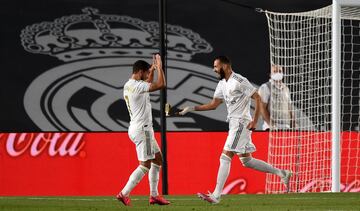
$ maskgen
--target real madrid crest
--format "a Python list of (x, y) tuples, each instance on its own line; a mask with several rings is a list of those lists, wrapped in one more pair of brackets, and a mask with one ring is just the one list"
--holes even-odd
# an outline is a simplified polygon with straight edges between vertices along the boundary
[[(62, 17), (50, 22), (44, 22), (25, 27), (21, 34), (21, 41), (24, 48), (28, 52), (53, 56), (65, 63), (53, 68), (38, 76), (28, 87), (24, 97), (24, 106), (27, 113), (34, 123), (43, 131), (127, 131), (129, 117), (122, 96), (123, 84), (130, 78), (132, 65), (137, 59), (151, 60), (152, 54), (158, 52), (158, 22), (145, 22), (139, 19), (126, 16), (99, 14), (98, 10), (93, 8), (83, 8), (84, 14)], [(190, 29), (167, 24), (167, 68), (168, 100), (174, 106), (179, 107), (183, 105), (204, 103), (211, 99), (218, 80), (212, 73), (212, 68), (190, 62), (193, 55), (197, 53), (208, 53), (212, 51), (211, 45)], [(204, 130), (226, 126), (223, 115), (225, 108), (220, 112), (196, 114), (188, 117), (178, 118), (169, 118), (167, 129), (172, 130)], [(160, 103), (159, 94), (151, 94), (151, 101), (153, 105), (154, 129), (158, 127), (160, 113), (157, 109)], [(202, 120), (206, 124), (200, 124)]]

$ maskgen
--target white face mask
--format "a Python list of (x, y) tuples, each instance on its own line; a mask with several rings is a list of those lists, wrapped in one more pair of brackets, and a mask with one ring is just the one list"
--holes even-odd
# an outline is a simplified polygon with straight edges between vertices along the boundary
[(283, 78), (283, 73), (278, 73), (280, 72), (276, 73), (275, 73), (271, 75), (271, 79), (275, 80), (276, 81), (281, 81)]

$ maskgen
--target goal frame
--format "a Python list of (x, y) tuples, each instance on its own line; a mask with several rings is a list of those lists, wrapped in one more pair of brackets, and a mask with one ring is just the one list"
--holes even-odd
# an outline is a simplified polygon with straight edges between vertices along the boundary
[(340, 136), (341, 128), (341, 6), (353, 6), (360, 7), (360, 3), (359, 0), (333, 0), (332, 3), (332, 62), (332, 93), (331, 98), (332, 106), (331, 122), (332, 143), (331, 174), (332, 178), (331, 191), (334, 192), (340, 192), (340, 171), (341, 167), (340, 160), (340, 148), (341, 140)]

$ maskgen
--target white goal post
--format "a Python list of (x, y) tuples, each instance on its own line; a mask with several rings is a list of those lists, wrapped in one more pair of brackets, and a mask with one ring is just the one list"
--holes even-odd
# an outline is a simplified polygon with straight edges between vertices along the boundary
[[(288, 122), (283, 118), (294, 118), (296, 123), (290, 129), (282, 130), (275, 126), (270, 130), (268, 162), (276, 167), (293, 170), (294, 175), (290, 184), (292, 192), (331, 192), (349, 191), (354, 185), (360, 190), (360, 79), (360, 0), (333, 0), (333, 5), (316, 10), (294, 13), (282, 13), (265, 11), (268, 20), (271, 64), (282, 67), (284, 74), (283, 83), (288, 87), (292, 99), (289, 106), (285, 106), (288, 102), (275, 102), (270, 105), (270, 117), (281, 122)], [(280, 193), (285, 192), (280, 179), (268, 173), (266, 181), (266, 193)], [(271, 99), (284, 100), (281, 96), (281, 92), (274, 88), (271, 91)], [(283, 108), (291, 109), (292, 115), (284, 115)]]
[(332, 192), (340, 192), (340, 152), (340, 143), (341, 135), (340, 137), (341, 119), (341, 59), (341, 6), (356, 7), (360, 7), (360, 1), (356, 0), (333, 0), (332, 9), (332, 90), (332, 143), (332, 183), (331, 188)]

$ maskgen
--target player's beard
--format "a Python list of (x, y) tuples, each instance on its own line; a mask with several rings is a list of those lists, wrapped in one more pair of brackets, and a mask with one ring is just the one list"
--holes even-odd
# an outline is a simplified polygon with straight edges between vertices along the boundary
[(222, 67), (221, 69), (220, 67), (218, 79), (221, 80), (225, 78), (225, 73)]

